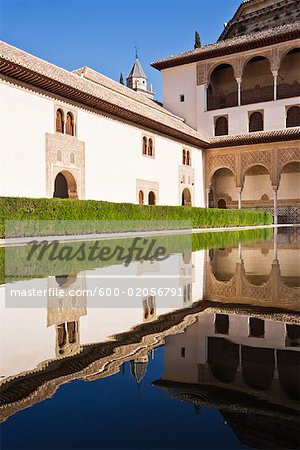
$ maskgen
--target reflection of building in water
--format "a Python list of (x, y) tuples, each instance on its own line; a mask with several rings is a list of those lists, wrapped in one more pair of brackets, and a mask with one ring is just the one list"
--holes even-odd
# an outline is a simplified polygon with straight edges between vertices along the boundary
[(205, 287), (204, 298), (209, 300), (225, 302), (246, 303), (259, 306), (270, 306), (300, 311), (300, 259), (299, 252), (300, 244), (298, 239), (293, 245), (288, 247), (283, 243), (273, 246), (272, 242), (265, 242), (260, 247), (248, 245), (243, 247), (211, 250), (207, 253), (205, 269)]
[(131, 373), (134, 378), (137, 382), (137, 383), (141, 383), (141, 382), (145, 376), (147, 371), (148, 363), (149, 360), (147, 355), (140, 357), (130, 361), (130, 367)]
[(48, 278), (48, 292), (47, 327), (55, 326), (56, 332), (56, 357), (68, 355), (78, 352), (80, 348), (79, 318), (87, 314), (86, 307), (86, 281), (85, 274), (77, 275), (65, 275)]
[[(204, 312), (199, 314), (196, 322), (187, 328), (186, 333), (166, 338), (163, 377), (154, 384), (166, 388), (172, 397), (194, 403), (198, 409), (202, 406), (211, 406), (220, 410), (229, 424), (234, 423), (240, 432), (246, 433), (245, 429), (257, 429), (257, 444), (264, 441), (270, 444), (265, 448), (274, 448), (269, 442), (276, 427), (280, 426), (281, 433), (289, 431), (289, 437), (282, 438), (285, 442), (283, 447), (295, 441), (295, 436), (298, 432), (293, 421), (294, 411), (299, 411), (300, 391), (300, 326), (292, 323), (277, 322), (259, 317), (252, 317), (234, 314), (227, 314), (221, 313)], [(268, 420), (273, 412), (278, 415), (277, 419)], [(289, 416), (288, 422), (284, 421), (285, 416)], [(266, 434), (260, 437), (259, 433)], [(258, 419), (261, 415), (263, 420)]]
[(148, 296), (143, 299), (143, 313), (144, 313), (143, 317), (143, 321), (146, 322), (157, 319), (156, 318), (156, 307), (155, 296)]
[(186, 305), (193, 301), (192, 288), (194, 282), (195, 284), (195, 254), (191, 252), (187, 251), (182, 253), (182, 259), (180, 259), (180, 283), (182, 288), (183, 300), (183, 304)]

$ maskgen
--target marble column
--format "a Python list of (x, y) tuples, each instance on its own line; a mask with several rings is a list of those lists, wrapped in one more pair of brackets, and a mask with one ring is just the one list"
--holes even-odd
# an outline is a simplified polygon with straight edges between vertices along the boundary
[(274, 82), (274, 95), (273, 100), (277, 100), (277, 87), (278, 75), (278, 71), (276, 70), (277, 71), (272, 71)]
[(277, 225), (278, 223), (278, 186), (272, 186), (274, 193), (274, 225)]
[(236, 188), (238, 189), (238, 209), (242, 209), (242, 192), (243, 188), (241, 187)]
[(236, 78), (236, 81), (238, 85), (238, 106), (241, 106), (241, 85), (242, 79), (240, 78)]

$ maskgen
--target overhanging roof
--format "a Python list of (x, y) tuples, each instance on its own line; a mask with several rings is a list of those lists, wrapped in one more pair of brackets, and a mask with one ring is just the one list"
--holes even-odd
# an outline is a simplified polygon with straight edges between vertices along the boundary
[(165, 58), (152, 63), (151, 66), (159, 70), (163, 70), (169, 68), (213, 58), (232, 54), (263, 47), (300, 38), (300, 21), (290, 24), (277, 27), (264, 31), (245, 35), (221, 41), (192, 50)]

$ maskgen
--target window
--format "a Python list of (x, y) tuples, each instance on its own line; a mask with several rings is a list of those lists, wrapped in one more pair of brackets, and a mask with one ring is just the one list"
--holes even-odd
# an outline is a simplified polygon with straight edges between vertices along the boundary
[(184, 102), (185, 101), (185, 97), (182, 93), (180, 96), (180, 102)]
[(66, 124), (66, 134), (73, 136), (74, 136), (74, 126), (73, 115), (69, 112), (67, 113)]
[(147, 155), (147, 139), (144, 135), (143, 140), (143, 155)]
[(63, 133), (64, 131), (63, 113), (64, 112), (60, 109), (58, 109), (56, 113), (56, 132)]
[(189, 150), (187, 150), (183, 149), (183, 153), (182, 162), (183, 165), (191, 165), (191, 155)]
[(263, 114), (260, 112), (253, 112), (249, 117), (249, 132), (252, 132), (263, 131)]
[(293, 127), (300, 126), (300, 107), (298, 106), (292, 106), (294, 107), (290, 107), (287, 112), (286, 123), (286, 127)]
[(142, 190), (140, 190), (139, 193), (139, 205), (143, 205), (144, 203), (144, 194)]
[(190, 165), (189, 166), (191, 165), (191, 160), (190, 153), (189, 149), (186, 154), (186, 165)]
[(215, 136), (229, 135), (228, 134), (228, 119), (225, 117), (220, 117), (216, 119), (215, 124)]
[(228, 334), (229, 330), (229, 316), (225, 314), (216, 314), (215, 319), (215, 333), (222, 334)]
[(150, 138), (146, 136), (143, 136), (142, 147), (142, 153), (144, 156), (153, 157), (154, 157), (154, 139), (150, 137)]
[(149, 138), (148, 143), (148, 156), (151, 156), (152, 158), (153, 154), (153, 142), (152, 138)]
[(255, 318), (250, 318), (249, 321), (249, 337), (254, 337), (263, 338), (265, 333), (265, 327), (264, 320), (259, 319)]
[(180, 353), (182, 358), (185, 358), (185, 347), (182, 347)]

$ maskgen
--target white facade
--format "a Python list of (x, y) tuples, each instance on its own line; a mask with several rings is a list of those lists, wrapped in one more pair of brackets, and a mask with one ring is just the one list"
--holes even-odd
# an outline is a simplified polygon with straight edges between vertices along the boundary
[[(188, 148), (191, 153), (192, 167), (195, 181), (188, 186), (192, 193), (192, 205), (204, 207), (203, 169), (203, 157), (201, 149), (189, 146), (184, 143), (162, 135), (144, 130), (138, 127), (68, 103), (62, 99), (57, 101), (49, 95), (2, 80), (0, 84), (1, 110), (1, 196), (52, 197), (54, 189), (54, 177), (61, 170), (67, 170), (74, 174), (77, 185), (79, 185), (79, 173), (84, 174), (78, 194), (80, 198), (119, 202), (138, 203), (138, 180), (156, 185), (156, 203), (163, 205), (182, 205), (182, 191), (186, 185), (181, 182), (179, 169), (182, 164), (182, 153), (184, 148)], [(76, 137), (63, 135), (68, 151), (72, 152), (72, 145), (77, 141), (84, 145), (84, 161), (77, 170), (77, 161), (75, 165), (55, 160), (57, 151), (62, 151), (64, 156), (64, 144), (58, 143), (56, 148), (47, 149), (52, 155), (52, 160), (48, 159), (46, 145), (46, 135), (54, 141), (62, 137), (56, 132), (55, 111), (61, 105), (76, 116)], [(154, 144), (154, 157), (143, 156), (142, 150), (144, 133), (152, 137)], [(144, 204), (147, 204), (146, 194)]]

